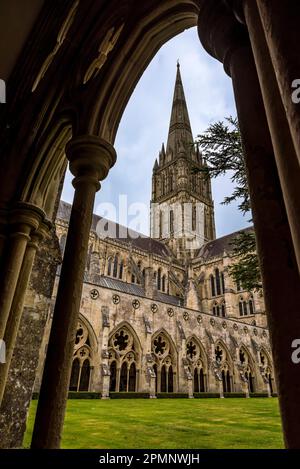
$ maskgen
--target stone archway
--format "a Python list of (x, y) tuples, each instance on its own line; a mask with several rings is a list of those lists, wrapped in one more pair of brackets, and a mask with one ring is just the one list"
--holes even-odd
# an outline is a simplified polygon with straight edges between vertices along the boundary
[(110, 383), (109, 388), (110, 392), (137, 392), (139, 389), (139, 378), (141, 371), (141, 363), (142, 349), (139, 341), (132, 327), (125, 322), (116, 327), (114, 331), (110, 335), (108, 345), (109, 358), (110, 376)]
[[(76, 14), (68, 24), (70, 2), (60, 2), (59, 22), (46, 5), (39, 24), (31, 41), (25, 51), (11, 83), (16, 92), (4, 120), (5, 161), (2, 170), (9, 182), (0, 187), (0, 202), (4, 212), (1, 242), (2, 251), (8, 253), (1, 267), (3, 278), (1, 301), (1, 337), (9, 331), (9, 321), (14, 322), (18, 313), (12, 307), (14, 295), (22, 295), (29, 276), (29, 271), (18, 284), (23, 260), (30, 256), (28, 240), (34, 238), (37, 229), (43, 225), (45, 214), (32, 205), (20, 206), (20, 194), (29, 182), (28, 169), (33, 167), (43, 132), (51, 131), (54, 119), (67, 109), (74, 112), (72, 140), (67, 149), (67, 156), (71, 162), (76, 186), (71, 231), (81, 234), (81, 243), (75, 235), (66, 242), (66, 253), (61, 278), (63, 286), (59, 292), (54, 318), (57, 327), (49, 345), (53, 360), (66, 358), (60, 369), (67, 370), (72, 358), (72, 340), (75, 330), (79, 305), (75, 292), (80, 295), (84, 269), (80, 259), (86, 255), (89, 226), (84, 224), (91, 216), (95, 191), (116, 159), (112, 145), (119, 121), (134, 86), (156, 51), (166, 40), (198, 20), (200, 40), (208, 53), (221, 61), (232, 78), (244, 148), (258, 248), (260, 254), (275, 364), (278, 376), (278, 387), (286, 441), (289, 447), (299, 447), (299, 375), (290, 359), (290, 345), (300, 325), (298, 312), (299, 290), (300, 241), (298, 217), (299, 205), (299, 141), (296, 137), (299, 110), (292, 105), (287, 91), (282, 94), (282, 82), (287, 82), (278, 57), (290, 57), (293, 70), (297, 62), (284, 47), (285, 41), (274, 41), (267, 26), (268, 13), (273, 11), (268, 1), (258, 8), (254, 1), (239, 2), (208, 0), (195, 1), (189, 0), (139, 2), (132, 11), (128, 10), (129, 2), (111, 2), (106, 10), (97, 2), (81, 2)], [(63, 420), (68, 377), (51, 374), (51, 362), (45, 366), (45, 381), (37, 415), (33, 447), (58, 447)], [(80, 253), (74, 275), (68, 267), (75, 247)], [(46, 37), (50, 39), (46, 57), (39, 55), (40, 49), (37, 45)], [(287, 26), (287, 34), (296, 51), (298, 37), (294, 27), (290, 33)], [(74, 68), (74, 54), (78, 53), (76, 46), (85, 53)], [(90, 177), (84, 188), (79, 188), (86, 174), (88, 160)], [(50, 169), (45, 181), (47, 190), (52, 191)], [(281, 37), (282, 31), (277, 20), (275, 37)], [(63, 295), (69, 301), (66, 313), (61, 299)], [(57, 437), (50, 436), (50, 428), (57, 428)], [(13, 232), (22, 234), (22, 240), (13, 238)], [(57, 317), (63, 319), (62, 333)], [(47, 408), (56, 409), (56, 415), (49, 413)], [(71, 341), (66, 354), (64, 343)], [(76, 36), (78, 29), (84, 34), (82, 38)], [(15, 119), (15, 123), (11, 131), (9, 123)], [(2, 392), (7, 379), (3, 375)], [(289, 103), (285, 111), (282, 100)], [(275, 251), (277, 263), (272, 262)], [(276, 264), (281, 265), (280, 276)], [(15, 333), (9, 333), (11, 341)], [(18, 221), (12, 225), (11, 218)]]
[(188, 362), (188, 367), (193, 379), (193, 392), (206, 392), (208, 387), (208, 374), (207, 357), (204, 348), (199, 340), (193, 335), (187, 339), (186, 344), (186, 355)]
[(151, 348), (154, 361), (153, 367), (156, 377), (156, 384), (155, 388), (157, 393), (163, 392), (172, 393), (177, 391), (177, 353), (176, 348), (171, 337), (165, 330), (162, 329), (153, 335)]

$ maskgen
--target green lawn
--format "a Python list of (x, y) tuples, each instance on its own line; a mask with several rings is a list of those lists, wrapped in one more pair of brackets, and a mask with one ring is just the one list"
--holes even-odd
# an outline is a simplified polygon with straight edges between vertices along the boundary
[[(110, 449), (125, 448), (164, 449), (179, 448), (183, 449), (232, 448), (283, 448), (278, 402), (277, 398), (223, 399), (157, 399), (153, 400), (143, 399), (97, 400), (69, 400), (67, 410), (62, 444), (62, 448)], [(24, 442), (25, 447), (29, 447), (36, 405), (36, 401), (33, 401), (28, 422), (28, 427)]]

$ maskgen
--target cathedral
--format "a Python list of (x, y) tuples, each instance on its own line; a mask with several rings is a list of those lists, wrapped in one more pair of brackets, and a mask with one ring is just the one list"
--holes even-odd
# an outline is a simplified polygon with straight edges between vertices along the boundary
[[(0, 48), (0, 139), (1, 143), (0, 232), (0, 448), (21, 448), (33, 389), (39, 393), (31, 449), (60, 448), (68, 393), (81, 398), (88, 391), (91, 397), (189, 397), (278, 395), (285, 446), (290, 449), (300, 448), (300, 364), (292, 358), (300, 329), (300, 221), (300, 131), (299, 82), (300, 55), (296, 53), (299, 42), (300, 2), (292, 1), (146, 0), (137, 3), (126, 0), (62, 0), (55, 2), (37, 0), (30, 2), (1, 2), (1, 39), (9, 48)], [(236, 262), (231, 246), (235, 233), (215, 240), (214, 212), (209, 180), (203, 178), (205, 162), (194, 144), (178, 66), (168, 139), (154, 163), (149, 238), (137, 233), (124, 236), (125, 227), (117, 225), (111, 237), (103, 234), (103, 219), (93, 215), (95, 196), (117, 160), (115, 139), (126, 105), (147, 66), (163, 44), (188, 28), (197, 27), (199, 46), (222, 65), (232, 84), (243, 148), (264, 296), (245, 290), (228, 276), (228, 264)], [(74, 195), (72, 206), (59, 202), (67, 164), (73, 176)]]
[[(191, 398), (206, 393), (214, 393), (222, 397), (235, 393), (242, 393), (248, 396), (254, 393), (265, 393), (270, 396), (276, 391), (264, 302), (261, 293), (244, 291), (242, 285), (236, 285), (227, 272), (227, 267), (235, 261), (232, 251), (232, 242), (237, 232), (216, 239), (215, 233), (214, 210), (210, 181), (201, 169), (206, 166), (201, 153), (193, 144), (193, 138), (179, 65), (178, 63), (167, 144), (162, 146), (153, 168), (151, 210), (151, 237), (136, 233), (133, 237), (126, 228), (106, 220), (115, 236), (106, 236), (98, 228), (101, 217), (93, 215), (73, 360), (69, 390), (97, 392), (104, 399), (120, 393), (139, 393), (151, 398), (159, 397), (163, 393), (173, 393)], [(56, 232), (63, 255), (71, 209), (70, 204), (60, 201), (56, 222)], [(34, 389), (39, 390), (44, 358), (42, 353)], [(46, 350), (51, 320), (50, 314), (47, 324), (42, 350)], [(61, 273), (58, 266), (53, 301)]]

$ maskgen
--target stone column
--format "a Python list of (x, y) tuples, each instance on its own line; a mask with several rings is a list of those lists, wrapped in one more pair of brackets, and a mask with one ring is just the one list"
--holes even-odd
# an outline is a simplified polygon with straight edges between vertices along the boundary
[(30, 235), (32, 231), (37, 229), (42, 218), (44, 217), (44, 213), (38, 208), (26, 203), (18, 203), (12, 213), (9, 221), (11, 226), (9, 237), (7, 244), (7, 252), (4, 258), (3, 273), (1, 278), (0, 303), (0, 338), (3, 339), (7, 322), (12, 304), (27, 244), (30, 239)]
[(62, 267), (54, 311), (52, 324), (36, 416), (32, 440), (32, 448), (59, 448), (63, 426), (71, 368), (76, 330), (81, 298), (83, 280), (95, 195), (100, 186), (99, 181), (106, 177), (110, 168), (116, 160), (116, 154), (114, 148), (107, 142), (95, 136), (87, 135), (73, 138), (67, 145), (66, 154), (70, 162), (70, 169), (75, 177), (73, 181), (75, 191)]
[(3, 397), (10, 363), (23, 309), (24, 300), (34, 258), (32, 248), (28, 248), (28, 242), (30, 242), (30, 235), (32, 231), (37, 230), (41, 222), (44, 217), (44, 213), (38, 208), (26, 203), (18, 203), (11, 216), (12, 227), (8, 242), (8, 249), (2, 281), (2, 288), (0, 302), (0, 336), (6, 344), (6, 349), (7, 355), (5, 364), (0, 365), (0, 404)]
[[(296, 86), (300, 90), (300, 66), (299, 43), (300, 37), (299, 28), (300, 4), (298, 0), (287, 1), (277, 0), (259, 0), (257, 3), (264, 31), (273, 65), (276, 72), (276, 76), (289, 125), (298, 159), (298, 163), (300, 163), (300, 111), (299, 102), (292, 98), (292, 94)], [(298, 80), (298, 83), (293, 86), (294, 80)], [(300, 93), (298, 91), (297, 95), (299, 100)], [(256, 8), (256, 2), (252, 2)], [(274, 102), (278, 99), (274, 97)]]
[[(285, 256), (285, 264), (278, 256), (276, 251), (277, 274), (281, 284), (276, 301), (281, 301), (281, 308), (267, 308), (267, 312), (271, 338), (273, 355), (285, 438), (285, 443), (288, 448), (300, 448), (300, 404), (299, 400), (300, 386), (300, 379), (298, 367), (291, 361), (291, 344), (300, 329), (300, 319), (299, 310), (300, 304), (299, 283), (300, 277), (296, 275), (293, 248), (289, 242), (289, 249)], [(265, 41), (256, 6), (247, 1), (244, 5), (244, 13), (249, 32), (268, 121), (274, 148), (276, 161), (292, 237), (299, 270), (300, 270), (300, 175), (300, 167), (295, 152), (286, 118), (286, 114), (279, 93), (274, 72)], [(269, 304), (275, 300), (275, 294), (273, 298), (269, 298)], [(280, 78), (281, 70), (277, 70), (277, 74)], [(273, 280), (273, 289), (277, 281)], [(284, 272), (282, 266), (285, 265)]]
[(110, 326), (109, 317), (109, 311), (107, 306), (102, 306), (101, 310), (102, 316), (102, 339), (101, 362), (101, 399), (109, 399), (110, 377), (109, 357), (108, 346)]
[[(291, 231), (299, 270), (300, 272), (300, 219), (299, 215), (300, 211), (300, 167), (287, 119), (287, 116), (282, 102), (275, 74), (264, 35), (257, 7), (255, 2), (246, 0), (244, 4), (245, 19), (248, 27), (253, 52), (261, 88), (273, 145), (274, 149), (277, 167)], [(289, 101), (295, 108), (297, 106), (292, 103), (290, 89), (288, 87)], [(298, 126), (298, 138), (300, 138), (300, 129)], [(300, 112), (298, 116), (300, 119)]]
[(296, 332), (300, 330), (299, 303), (300, 305), (299, 274), (292, 239), (276, 165), (274, 153), (257, 75), (246, 28), (237, 22), (232, 12), (223, 5), (208, 0), (203, 2), (199, 17), (199, 35), (206, 49), (214, 56), (223, 62), (226, 70), (232, 78), (236, 103), (243, 143), (245, 160), (257, 243), (257, 249), (260, 260), (266, 308), (271, 339), (272, 350), (277, 379), (280, 405), (286, 446), (292, 448), (300, 448), (300, 404), (299, 400), (300, 386), (300, 375), (296, 366), (291, 360), (291, 344)]
[(14, 297), (4, 336), (4, 340), (6, 345), (6, 363), (0, 366), (0, 402), (2, 401), (9, 368), (12, 356), (21, 319), (27, 287), (31, 273), (36, 252), (41, 239), (47, 230), (45, 224), (43, 228), (33, 234), (27, 246)]

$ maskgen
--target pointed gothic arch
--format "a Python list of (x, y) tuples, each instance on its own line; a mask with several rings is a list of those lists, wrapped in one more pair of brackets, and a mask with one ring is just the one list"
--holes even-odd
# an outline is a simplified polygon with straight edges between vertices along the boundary
[(228, 348), (222, 339), (218, 339), (215, 344), (215, 359), (219, 368), (219, 371), (221, 375), (223, 388), (223, 392), (234, 392), (234, 379), (235, 375), (234, 370), (234, 362), (232, 358)]
[(157, 392), (176, 392), (177, 388), (177, 349), (171, 337), (165, 329), (162, 328), (153, 335), (151, 349), (153, 358), (155, 363), (156, 381), (156, 386)]
[(69, 391), (90, 391), (92, 380), (92, 373), (94, 366), (95, 357), (97, 350), (97, 338), (93, 328), (89, 321), (81, 314), (79, 315), (74, 350), (72, 366), (69, 387)]
[(239, 357), (240, 365), (242, 368), (241, 373), (241, 377), (245, 377), (247, 381), (248, 385), (248, 389), (250, 393), (255, 392), (257, 384), (257, 380), (256, 371), (255, 361), (249, 349), (246, 345), (242, 344), (239, 348)]
[(189, 365), (189, 369), (191, 373), (193, 380), (193, 392), (203, 392), (207, 391), (208, 375), (208, 365), (207, 356), (204, 347), (199, 339), (195, 335), (191, 335), (186, 342), (186, 354)]
[(141, 369), (141, 365), (142, 349), (140, 341), (132, 326), (128, 322), (124, 321), (117, 326), (116, 326), (110, 334), (108, 342), (110, 377), (110, 391), (125, 392), (134, 392), (138, 391), (139, 381), (139, 376)]

